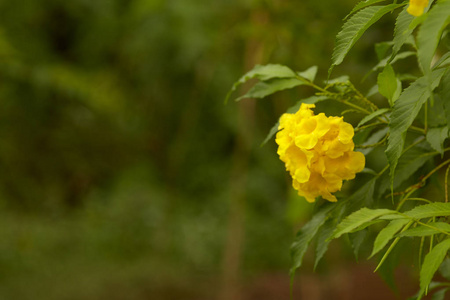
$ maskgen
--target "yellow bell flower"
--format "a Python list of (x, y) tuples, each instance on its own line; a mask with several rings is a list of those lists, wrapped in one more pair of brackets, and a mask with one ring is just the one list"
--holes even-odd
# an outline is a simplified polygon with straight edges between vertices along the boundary
[(410, 0), (409, 5), (407, 9), (407, 12), (412, 15), (417, 17), (422, 15), (424, 10), (427, 6), (429, 2), (429, 0)]
[(312, 104), (302, 104), (299, 110), (294, 114), (284, 114), (280, 119), (279, 131), (276, 136), (276, 142), (279, 146), (277, 152), (281, 160), (285, 163), (286, 169), (293, 179), (293, 187), (297, 190), (299, 195), (305, 197), (308, 202), (314, 202), (318, 196), (333, 202), (338, 201), (332, 193), (341, 189), (343, 180), (349, 180), (354, 178), (356, 173), (361, 171), (365, 164), (365, 158), (362, 153), (353, 151), (354, 147), (353, 139), (354, 131), (352, 125), (344, 122), (342, 117), (327, 117), (322, 113), (315, 115), (311, 109), (316, 106)]

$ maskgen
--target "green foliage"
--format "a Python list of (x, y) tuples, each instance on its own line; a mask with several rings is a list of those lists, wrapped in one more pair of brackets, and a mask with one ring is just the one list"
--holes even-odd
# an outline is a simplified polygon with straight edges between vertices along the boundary
[(295, 272), (302, 264), (303, 257), (307, 249), (310, 242), (314, 238), (318, 231), (321, 226), (325, 223), (328, 218), (328, 214), (332, 207), (333, 206), (329, 205), (321, 210), (315, 214), (313, 218), (306, 224), (302, 228), (298, 233), (291, 247), (291, 255), (293, 263), (291, 269), (291, 279), (295, 274)]
[(410, 29), (409, 27), (411, 23), (414, 18), (412, 15), (408, 14), (405, 7), (402, 11), (398, 16), (396, 20), (394, 32), (392, 58), (396, 57), (402, 46), (410, 39), (413, 32), (414, 28)]
[(356, 128), (357, 128), (363, 125), (377, 117), (384, 114), (390, 110), (386, 108), (382, 109), (380, 109), (364, 117), (358, 124)]
[(262, 81), (266, 81), (277, 78), (292, 79), (291, 81), (285, 82), (283, 88), (283, 84), (278, 81), (278, 89), (276, 88), (277, 84), (277, 81), (273, 82), (270, 84), (263, 84), (249, 91), (249, 93), (240, 98), (256, 97), (254, 95), (255, 93), (257, 98), (262, 98), (261, 94), (269, 95), (274, 92), (291, 87), (295, 87), (295, 83), (301, 84), (300, 80), (296, 79), (296, 74), (292, 70), (285, 66), (279, 65), (270, 64), (265, 66), (258, 65), (244, 75), (234, 84), (232, 88), (227, 95), (225, 102), (227, 102), (230, 97), (232, 92), (236, 90), (240, 85), (252, 79), (258, 79)]
[(410, 222), (409, 220), (405, 219), (398, 219), (400, 220), (396, 220), (390, 221), (388, 225), (380, 231), (375, 240), (372, 252), (370, 256), (371, 257), (378, 253), (381, 250), (386, 246), (389, 241), (393, 238), (395, 234), (403, 228), (406, 224)]
[(338, 225), (331, 238), (339, 238), (343, 234), (351, 232), (356, 229), (363, 229), (362, 225), (366, 224), (375, 219), (381, 216), (390, 214), (394, 214), (395, 212), (390, 210), (384, 209), (380, 209), (372, 210), (365, 208), (363, 208), (350, 215), (346, 218)]
[(378, 76), (378, 80), (377, 82), (379, 91), (382, 95), (388, 99), (391, 107), (394, 106), (395, 101), (397, 100), (401, 92), (401, 84), (400, 80), (396, 77), (395, 73), (391, 65), (388, 64), (384, 69)]
[(426, 256), (421, 268), (420, 273), (420, 286), (422, 291), (425, 292), (433, 277), (435, 273), (444, 259), (447, 253), (450, 248), (450, 239), (445, 239), (445, 240), (436, 245)]
[(336, 45), (332, 57), (332, 65), (329, 72), (330, 74), (332, 67), (341, 64), (343, 60), (349, 51), (368, 28), (380, 19), (384, 15), (401, 6), (398, 3), (385, 6), (373, 6), (365, 8), (354, 15), (346, 22), (336, 38)]
[(417, 116), (422, 106), (428, 99), (431, 95), (431, 93), (439, 84), (440, 80), (444, 74), (445, 70), (440, 69), (432, 72), (431, 77), (431, 84), (428, 86), (428, 77), (426, 76), (419, 78), (408, 87), (404, 91), (394, 105), (389, 126), (390, 128), (390, 135), (388, 141), (388, 147), (386, 150), (386, 154), (390, 164), (391, 186), (391, 190), (393, 187), (394, 177), (396, 168), (404, 146), (406, 132)]
[(419, 237), (432, 235), (437, 234), (444, 232), (449, 232), (450, 234), (450, 224), (442, 222), (432, 222), (425, 225), (420, 225), (414, 228), (409, 229), (403, 232), (398, 236), (402, 237), (406, 236), (415, 237)]
[[(324, 86), (314, 81), (317, 69), (300, 73), (277, 66), (272, 75), (264, 74), (263, 70), (270, 70), (274, 65), (259, 66), (242, 77), (232, 89), (252, 78), (260, 79), (243, 97), (259, 98), (291, 87), (286, 78), (291, 79), (292, 87), (301, 85), (315, 90), (314, 96), (300, 101), (286, 111), (295, 113), (302, 102), (317, 103), (318, 108), (326, 110), (328, 102), (334, 101), (339, 113), (355, 123), (355, 149), (366, 155), (366, 173), (357, 177), (354, 185), (348, 184), (338, 195), (338, 203), (320, 206), (310, 221), (299, 231), (291, 250), (292, 263), (291, 276), (300, 265), (311, 241), (316, 240), (314, 269), (324, 256), (331, 240), (346, 235), (351, 242), (355, 256), (368, 244), (372, 244), (371, 257), (385, 250), (376, 269), (381, 271), (386, 278), (392, 278), (393, 268), (399, 261), (399, 245), (409, 240), (420, 239), (420, 245), (414, 249), (414, 254), (419, 257), (420, 273), (420, 292), (415, 296), (419, 298), (429, 290), (439, 287), (447, 287), (432, 294), (435, 299), (443, 299), (449, 284), (432, 283), (433, 277), (440, 265), (443, 273), (448, 275), (449, 263), (443, 261), (450, 247), (450, 226), (447, 220), (450, 215), (450, 205), (447, 185), (450, 160), (444, 158), (450, 149), (448, 144), (450, 120), (450, 50), (447, 43), (441, 41), (449, 34), (447, 29), (450, 22), (450, 0), (430, 1), (421, 16), (415, 17), (407, 13), (408, 0), (398, 4), (396, 0), (384, 5), (375, 5), (386, 1), (378, 0), (366, 0), (358, 3), (345, 18), (345, 22), (337, 36), (328, 74), (346, 58), (352, 48), (368, 29), (386, 15), (392, 15), (391, 20), (395, 25), (392, 41), (374, 42), (377, 61), (364, 78), (375, 83), (368, 92), (362, 92), (352, 83), (347, 75), (326, 81)], [(266, 138), (264, 144), (278, 131), (278, 122), (270, 131)], [(402, 6), (406, 6), (396, 16), (395, 11)], [(370, 77), (373, 71), (378, 73), (375, 79)], [(390, 186), (390, 195), (385, 195)], [(425, 240), (430, 247), (426, 250)], [(388, 223), (381, 228), (380, 223)]]
[(443, 31), (450, 22), (450, 0), (439, 0), (432, 8), (429, 12), (427, 18), (422, 25), (419, 30), (417, 38), (418, 50), (418, 57), (421, 67), (427, 75), (431, 70), (431, 62), (441, 37)]
[(443, 146), (444, 142), (448, 137), (449, 130), (447, 126), (444, 127), (432, 128), (431, 127), (428, 131), (426, 137), (427, 140), (432, 147), (442, 155), (444, 150)]

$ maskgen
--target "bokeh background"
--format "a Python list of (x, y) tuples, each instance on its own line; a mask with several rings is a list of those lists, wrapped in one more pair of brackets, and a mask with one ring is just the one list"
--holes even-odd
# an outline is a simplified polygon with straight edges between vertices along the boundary
[[(319, 82), (325, 79), (336, 35), (344, 17), (357, 1), (277, 0), (14, 0), (1, 0), (0, 8), (0, 299), (56, 299), (205, 300), (289, 299), (289, 247), (296, 230), (309, 218), (314, 207), (299, 199), (290, 187), (290, 180), (277, 156), (274, 140), (260, 148), (265, 136), (281, 114), (298, 100), (312, 95), (313, 91), (303, 87), (258, 101), (250, 100), (224, 105), (224, 98), (234, 81), (256, 64), (281, 63), (299, 71), (317, 64)], [(372, 286), (378, 297), (392, 294), (373, 271), (372, 263), (355, 265), (351, 251), (335, 242), (318, 271), (312, 274), (312, 253), (308, 255), (294, 285), (294, 296), (299, 299), (372, 299), (373, 292), (358, 298), (355, 286)], [(366, 34), (343, 65), (335, 70), (334, 75), (347, 74), (365, 92), (375, 82), (373, 76), (360, 84), (360, 79), (378, 61), (371, 44), (392, 38), (393, 18), (388, 16)], [(342, 109), (324, 101), (321, 109), (333, 111)]]

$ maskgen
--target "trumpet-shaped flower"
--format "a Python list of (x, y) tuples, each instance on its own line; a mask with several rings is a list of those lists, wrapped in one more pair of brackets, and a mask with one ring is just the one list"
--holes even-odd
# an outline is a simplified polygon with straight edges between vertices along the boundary
[(356, 173), (362, 170), (365, 164), (365, 158), (362, 153), (353, 151), (354, 147), (353, 139), (354, 131), (351, 125), (343, 121), (343, 117), (327, 117), (322, 113), (315, 115), (311, 109), (316, 106), (312, 104), (302, 104), (299, 110), (294, 114), (284, 114), (280, 119), (279, 131), (276, 137), (276, 142), (279, 146), (277, 152), (280, 158), (284, 163), (293, 180), (293, 187), (297, 190), (299, 195), (305, 197), (307, 201), (312, 202), (319, 196), (333, 202), (337, 200), (333, 193), (341, 189), (343, 180), (349, 180), (354, 178)]
[(429, 2), (429, 0), (410, 0), (409, 5), (407, 9), (407, 12), (412, 15), (417, 17), (418, 16), (422, 15), (424, 10), (427, 6)]

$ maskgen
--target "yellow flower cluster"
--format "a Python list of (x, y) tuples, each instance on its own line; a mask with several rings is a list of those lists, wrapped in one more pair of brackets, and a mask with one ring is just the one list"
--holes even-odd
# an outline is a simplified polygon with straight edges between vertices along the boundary
[(429, 0), (410, 0), (409, 5), (407, 9), (407, 12), (412, 15), (417, 17), (422, 15), (424, 10), (427, 6), (429, 2)]
[(353, 139), (354, 131), (352, 125), (343, 121), (343, 117), (327, 117), (322, 113), (315, 115), (311, 109), (316, 105), (303, 103), (296, 114), (284, 114), (280, 119), (279, 131), (276, 136), (276, 142), (279, 146), (277, 152), (293, 179), (293, 187), (297, 190), (299, 195), (305, 197), (308, 202), (314, 202), (316, 197), (320, 196), (330, 201), (338, 201), (332, 193), (341, 189), (343, 180), (349, 180), (354, 178), (356, 173), (362, 170), (365, 164), (365, 158), (362, 153), (353, 151), (354, 147)]

